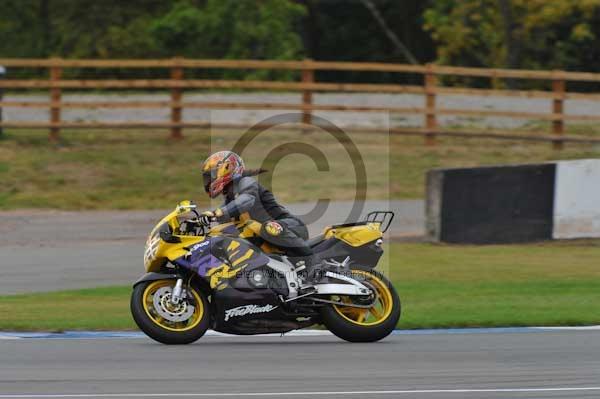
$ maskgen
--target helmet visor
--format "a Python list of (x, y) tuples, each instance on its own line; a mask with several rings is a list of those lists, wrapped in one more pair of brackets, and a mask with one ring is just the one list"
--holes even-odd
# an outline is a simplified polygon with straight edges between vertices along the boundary
[(203, 182), (204, 188), (206, 192), (209, 192), (210, 186), (212, 182), (216, 179), (217, 175), (217, 170), (216, 168), (209, 171), (203, 172)]

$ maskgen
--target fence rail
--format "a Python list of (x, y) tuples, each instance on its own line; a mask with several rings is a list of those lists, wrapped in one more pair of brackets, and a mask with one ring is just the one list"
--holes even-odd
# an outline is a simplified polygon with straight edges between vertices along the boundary
[[(559, 150), (565, 142), (600, 143), (600, 138), (585, 136), (564, 136), (565, 121), (600, 121), (600, 115), (571, 115), (564, 112), (565, 101), (571, 99), (583, 99), (600, 102), (600, 93), (586, 93), (568, 92), (566, 83), (571, 81), (600, 82), (600, 74), (579, 72), (470, 68), (434, 65), (413, 65), (378, 63), (332, 62), (314, 61), (198, 60), (179, 58), (156, 60), (70, 60), (51, 58), (47, 59), (0, 59), (0, 65), (10, 68), (44, 68), (48, 70), (48, 79), (0, 79), (0, 90), (49, 90), (49, 101), (0, 101), (0, 108), (44, 108), (50, 110), (49, 122), (0, 121), (0, 127), (21, 128), (46, 128), (50, 130), (50, 140), (58, 140), (61, 128), (151, 128), (170, 129), (172, 138), (182, 138), (184, 128), (198, 128), (217, 127), (242, 128), (248, 126), (237, 124), (210, 124), (205, 121), (183, 121), (182, 115), (185, 108), (206, 109), (294, 110), (302, 112), (302, 124), (292, 124), (290, 128), (306, 129), (306, 124), (311, 124), (313, 111), (367, 112), (388, 112), (402, 114), (419, 114), (424, 116), (424, 125), (419, 128), (387, 128), (390, 133), (423, 136), (427, 145), (435, 145), (437, 136), (450, 136), (547, 141)], [(437, 105), (438, 96), (442, 94), (539, 98), (552, 100), (548, 113), (483, 109), (442, 108)], [(152, 109), (165, 108), (170, 110), (170, 120), (163, 122), (127, 122), (111, 123), (62, 121), (62, 110), (75, 108), (147, 108)], [(438, 125), (438, 117), (445, 115), (518, 118), (551, 121), (551, 131), (530, 132), (481, 130), (449, 130)], [(302, 103), (184, 101), (184, 91), (191, 89), (228, 89), (302, 92)], [(417, 94), (423, 96), (423, 107), (326, 105), (313, 103), (314, 92)], [(423, 85), (315, 82), (315, 70), (407, 73), (423, 75)], [(68, 90), (85, 90), (89, 89), (161, 89), (170, 91), (170, 101), (63, 101), (63, 91)], [(290, 70), (299, 72), (300, 81), (187, 79), (184, 72), (188, 69), (216, 69), (231, 69)], [(513, 90), (442, 86), (439, 80), (439, 76), (453, 76), (501, 79), (543, 80), (551, 82), (552, 90)], [(63, 71), (69, 68), (167, 69), (170, 73), (170, 79), (63, 79)], [(355, 127), (346, 129), (368, 132), (382, 131), (376, 128)]]

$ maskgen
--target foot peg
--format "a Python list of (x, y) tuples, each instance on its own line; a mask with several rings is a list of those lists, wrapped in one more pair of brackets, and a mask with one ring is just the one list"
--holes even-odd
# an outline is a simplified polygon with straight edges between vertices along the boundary
[(335, 261), (334, 259), (324, 260), (323, 263), (327, 266), (340, 270), (342, 270), (346, 269), (350, 262), (350, 257), (348, 256), (341, 262)]
[(303, 296), (313, 294), (317, 292), (317, 288), (315, 286), (311, 285), (305, 285), (298, 290), (298, 294)]

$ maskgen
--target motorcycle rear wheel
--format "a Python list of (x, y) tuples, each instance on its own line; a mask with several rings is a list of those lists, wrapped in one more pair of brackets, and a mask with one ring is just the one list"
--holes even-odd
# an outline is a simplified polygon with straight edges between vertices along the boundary
[[(401, 305), (399, 297), (391, 283), (382, 274), (372, 270), (352, 270), (352, 276), (371, 288), (375, 294), (372, 302), (373, 306), (369, 308), (359, 308), (350, 306), (332, 305), (324, 306), (321, 312), (323, 323), (336, 336), (350, 342), (372, 342), (380, 340), (389, 335), (395, 328), (400, 318), (401, 312)], [(346, 295), (332, 299), (350, 304), (360, 304), (357, 300)]]
[(183, 300), (179, 305), (175, 306), (170, 302), (170, 293), (175, 282), (174, 280), (158, 280), (141, 283), (135, 286), (131, 298), (130, 307), (133, 318), (140, 329), (151, 338), (163, 344), (176, 345), (188, 344), (194, 342), (203, 336), (209, 327), (210, 323), (210, 306), (206, 294), (198, 287), (192, 284), (187, 290), (188, 298)]

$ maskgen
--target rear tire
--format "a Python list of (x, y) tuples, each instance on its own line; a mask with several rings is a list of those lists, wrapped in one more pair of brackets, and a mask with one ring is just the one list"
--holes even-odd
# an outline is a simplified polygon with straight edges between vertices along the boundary
[(210, 306), (206, 294), (197, 286), (193, 284), (188, 288), (188, 295), (191, 299), (190, 304), (195, 308), (192, 314), (186, 321), (178, 322), (173, 322), (161, 317), (154, 308), (155, 303), (152, 295), (157, 295), (158, 289), (174, 285), (174, 280), (160, 280), (143, 282), (135, 286), (131, 296), (130, 307), (133, 318), (140, 329), (151, 338), (161, 343), (171, 345), (182, 345), (194, 342), (203, 336), (209, 327), (210, 323)]
[[(371, 285), (377, 288), (378, 298), (382, 297), (381, 304), (386, 303), (383, 309), (377, 309), (380, 316), (378, 320), (373, 314), (374, 321), (362, 320), (362, 311), (358, 308), (345, 307), (336, 305), (328, 305), (322, 308), (321, 314), (324, 325), (335, 335), (342, 339), (351, 342), (372, 342), (380, 340), (392, 333), (396, 326), (401, 316), (401, 305), (399, 297), (396, 291), (390, 282), (381, 274), (372, 270), (367, 271), (363, 270), (352, 270), (352, 275), (362, 275), (366, 282), (371, 282)], [(348, 302), (350, 297), (345, 297), (344, 302)]]

